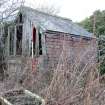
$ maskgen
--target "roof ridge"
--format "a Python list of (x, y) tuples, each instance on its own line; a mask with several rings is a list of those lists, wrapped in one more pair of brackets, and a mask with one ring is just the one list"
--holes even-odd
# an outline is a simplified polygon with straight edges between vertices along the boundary
[(21, 8), (25, 9), (29, 9), (33, 11), (39, 12), (39, 13), (43, 14), (57, 18), (64, 19), (62, 20), (72, 21), (72, 20), (66, 17), (64, 17), (57, 15), (49, 14), (36, 9), (31, 7), (25, 6), (21, 6), (20, 9), (23, 9)]

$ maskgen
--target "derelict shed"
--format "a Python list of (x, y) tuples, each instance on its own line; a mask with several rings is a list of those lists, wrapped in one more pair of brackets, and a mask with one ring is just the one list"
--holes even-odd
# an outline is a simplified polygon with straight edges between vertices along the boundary
[[(17, 56), (15, 55), (25, 55), (29, 56), (33, 54), (34, 55), (46, 54), (46, 46), (45, 37), (47, 33), (52, 35), (48, 35), (51, 36), (53, 35), (51, 34), (57, 35), (61, 33), (63, 34), (67, 34), (74, 37), (78, 39), (80, 37), (81, 37), (85, 40), (90, 39), (91, 41), (92, 35), (92, 34), (88, 32), (87, 31), (76, 24), (75, 24), (70, 20), (61, 18), (56, 16), (52, 16), (38, 11), (27, 7), (22, 7), (19, 12), (17, 16), (13, 22), (14, 22), (14, 24), (9, 26), (8, 31), (8, 53), (9, 57), (11, 55)], [(74, 40), (76, 40), (75, 38)], [(32, 44), (33, 42), (33, 46)], [(32, 50), (33, 48), (33, 52)]]
[(38, 11), (28, 7), (21, 7), (18, 12), (16, 17), (14, 18), (12, 22), (13, 24), (8, 27), (7, 48), (8, 56), (9, 60), (14, 58), (17, 57), (25, 56), (27, 57), (40, 59), (41, 57), (41, 61), (39, 61), (41, 64), (42, 68), (49, 68), (49, 67), (53, 68), (56, 67), (58, 60), (63, 49), (64, 44), (63, 42), (64, 40), (69, 47), (70, 48), (68, 48), (71, 56), (72, 53), (75, 57), (80, 53), (83, 53), (87, 48), (89, 46), (93, 46), (95, 52), (96, 50), (96, 41), (95, 37), (92, 36), (92, 33), (87, 32), (86, 30), (71, 21), (71, 20), (55, 16), (54, 16), (41, 12)]

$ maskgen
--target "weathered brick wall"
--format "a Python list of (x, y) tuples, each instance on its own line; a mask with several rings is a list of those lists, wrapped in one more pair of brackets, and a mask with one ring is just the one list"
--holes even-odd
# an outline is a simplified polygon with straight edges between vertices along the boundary
[[(56, 68), (59, 58), (63, 50), (63, 44), (65, 48), (68, 46), (69, 46), (68, 49), (70, 50), (68, 50), (70, 54), (72, 54), (73, 57), (77, 57), (81, 55), (82, 55), (83, 52), (84, 54), (87, 49), (89, 45), (90, 46), (92, 47), (91, 52), (92, 54), (94, 49), (94, 55), (96, 52), (96, 39), (92, 38), (94, 39), (91, 39), (83, 37), (72, 35), (62, 33), (56, 32), (47, 32), (45, 33), (46, 49), (46, 54), (48, 62), (48, 69), (50, 66), (50, 69), (52, 69)], [(64, 44), (65, 42), (65, 46)]]

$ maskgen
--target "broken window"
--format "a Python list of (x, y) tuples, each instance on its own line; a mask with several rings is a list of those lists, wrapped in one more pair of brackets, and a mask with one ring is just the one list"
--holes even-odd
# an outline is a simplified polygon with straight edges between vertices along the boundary
[(22, 13), (19, 13), (19, 15), (15, 22), (18, 23), (23, 23), (23, 18)]
[(30, 54), (34, 55), (38, 55), (36, 54), (41, 55), (42, 55), (42, 36), (40, 32), (38, 32), (39, 37), (38, 38), (39, 38), (38, 41), (39, 44), (38, 45), (39, 45), (38, 50), (37, 52), (37, 47), (36, 49), (37, 45), (36, 40), (37, 40), (37, 33), (36, 35), (37, 31), (35, 27), (33, 27), (33, 31), (32, 42), (32, 49), (31, 47), (32, 50), (30, 51), (34, 52)]
[(16, 43), (16, 55), (21, 55), (22, 53), (22, 39), (23, 29), (22, 25), (18, 25), (16, 28), (16, 40), (17, 38)]
[(36, 42), (36, 28), (34, 26), (33, 31), (33, 41), (32, 39), (33, 43), (33, 54), (35, 55)]
[(40, 32), (39, 35), (39, 55), (42, 55), (42, 36)]
[(19, 17), (17, 19), (16, 34), (16, 55), (22, 55), (22, 39), (23, 29), (23, 25), (20, 23), (23, 23), (22, 13), (19, 13)]
[(8, 37), (9, 51), (8, 49), (9, 53), (7, 54), (12, 55), (22, 55), (22, 40), (23, 28), (23, 24), (22, 26), (23, 21), (22, 14), (20, 13), (18, 18), (16, 19), (15, 24), (17, 25), (12, 26), (14, 25), (10, 26), (9, 27), (8, 33)]
[(9, 29), (10, 39), (9, 38), (10, 42), (9, 45), (10, 43), (9, 48), (9, 54), (12, 55), (14, 54), (14, 34), (15, 32), (14, 27), (10, 27)]
[(21, 12), (19, 15), (19, 23), (23, 23), (22, 14)]

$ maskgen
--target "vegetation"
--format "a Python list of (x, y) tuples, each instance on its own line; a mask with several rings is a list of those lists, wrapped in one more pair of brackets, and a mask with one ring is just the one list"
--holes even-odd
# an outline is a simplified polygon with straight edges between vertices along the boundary
[(98, 39), (99, 51), (98, 55), (99, 59), (100, 63), (101, 61), (100, 66), (100, 73), (101, 75), (105, 73), (105, 10), (103, 11), (98, 10), (94, 12), (93, 15), (92, 15), (79, 23), (79, 25), (83, 26), (86, 30), (87, 28), (87, 31), (92, 32), (93, 32), (94, 16), (95, 18), (95, 34), (97, 38), (98, 36), (99, 41)]
[[(46, 104), (44, 105), (100, 105), (98, 104), (104, 105), (105, 101), (104, 99), (103, 101), (104, 87), (105, 85), (99, 83), (99, 79), (97, 65), (94, 61), (94, 60), (96, 57), (95, 53), (94, 55), (95, 48), (92, 46), (91, 45), (86, 48), (85, 52), (83, 51), (79, 52), (77, 56), (75, 54), (72, 48), (70, 48), (68, 43), (64, 41), (63, 44), (63, 48), (60, 54), (57, 66), (51, 73), (50, 68), (48, 71), (44, 70), (41, 71), (39, 67), (41, 65), (40, 64), (35, 67), (37, 68), (32, 71), (31, 68), (31, 63), (29, 60), (29, 58), (27, 58), (28, 60), (27, 61), (25, 56), (25, 58), (22, 58), (22, 70), (19, 74), (19, 71), (8, 73), (10, 74), (0, 89), (2, 89), (0, 91), (3, 93), (6, 89), (6, 91), (11, 90), (16, 90), (17, 86), (21, 88), (23, 87), (33, 92), (38, 94), (43, 97), (44, 97)], [(12, 85), (10, 86), (6, 86), (10, 84)], [(20, 99), (20, 96), (17, 98)], [(71, 52), (72, 54), (68, 53)], [(21, 103), (24, 104), (25, 102)], [(10, 95), (7, 96), (10, 97)]]
[[(32, 66), (31, 61), (33, 60), (22, 56), (22, 60), (21, 67), (13, 69), (13, 73), (11, 70), (7, 72), (9, 74), (4, 81), (0, 83), (0, 95), (5, 93), (5, 92), (9, 90), (13, 90), (21, 88), (26, 88), (44, 97), (45, 101), (47, 105), (100, 105), (98, 104), (104, 105), (105, 103), (104, 97), (105, 95), (105, 84), (102, 84), (98, 81), (104, 76), (99, 76), (98, 67), (98, 63), (94, 62), (96, 58), (96, 53), (95, 55), (96, 48), (91, 45), (87, 47), (87, 48), (76, 55), (74, 52), (75, 52), (73, 48), (70, 49), (70, 45), (64, 40), (64, 42), (62, 39), (62, 50), (60, 54), (59, 59), (57, 63), (57, 67), (53, 68), (53, 69), (52, 73), (50, 70), (50, 66), (48, 71), (42, 70), (41, 72), (40, 67), (40, 61), (38, 61), (38, 63), (34, 70), (32, 72)], [(100, 36), (99, 44), (100, 46), (99, 47), (100, 53), (99, 53), (101, 61), (105, 61), (104, 58), (104, 49), (103, 51), (104, 45), (104, 37), (103, 37), (105, 33), (104, 26), (104, 17), (105, 11), (99, 11), (99, 10), (94, 13), (96, 17), (96, 36)], [(88, 18), (87, 18), (79, 24), (81, 25), (89, 31), (92, 32), (93, 30), (93, 15)], [(101, 65), (101, 74), (105, 73), (105, 69), (104, 62), (102, 62)], [(22, 104), (26, 103), (25, 102), (25, 101), (21, 103)], [(7, 28), (4, 28), (6, 32)], [(53, 66), (53, 62), (51, 66), (52, 68)], [(18, 99), (20, 98), (22, 97), (18, 97)], [(1, 51), (0, 51), (0, 52), (4, 53)], [(40, 60), (42, 59), (37, 59)], [(20, 68), (21, 70), (18, 69)]]
[(93, 15), (92, 15), (79, 23), (79, 24), (85, 28), (90, 32), (93, 32), (93, 27), (94, 15), (95, 17), (95, 23), (96, 33), (97, 37), (99, 35), (105, 35), (105, 10), (103, 11), (98, 10), (94, 12)]

